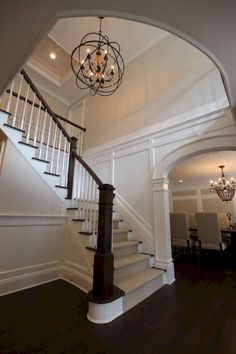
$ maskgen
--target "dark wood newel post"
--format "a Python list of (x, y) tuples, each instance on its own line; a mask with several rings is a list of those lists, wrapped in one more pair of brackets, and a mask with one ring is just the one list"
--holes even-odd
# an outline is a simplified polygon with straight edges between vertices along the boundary
[(114, 187), (109, 184), (103, 184), (98, 187), (100, 191), (99, 202), (98, 229), (97, 250), (94, 257), (93, 287), (92, 291), (89, 292), (88, 297), (90, 301), (100, 303), (109, 302), (114, 300), (124, 295), (123, 291), (113, 285), (114, 257), (112, 251), (112, 227), (113, 209)]
[(78, 139), (75, 137), (71, 137), (70, 151), (69, 154), (70, 154), (69, 161), (68, 174), (67, 193), (67, 199), (71, 199), (72, 198), (73, 186), (74, 171), (75, 159), (74, 153), (76, 153), (77, 143)]
[(98, 235), (97, 242), (97, 250), (95, 254), (94, 261), (93, 286), (92, 294), (94, 298), (104, 299), (104, 300), (112, 296), (113, 292), (113, 277), (114, 259), (113, 254), (111, 250), (112, 246), (112, 221), (114, 190), (114, 186), (107, 184), (102, 185), (97, 188), (100, 190), (99, 201)]

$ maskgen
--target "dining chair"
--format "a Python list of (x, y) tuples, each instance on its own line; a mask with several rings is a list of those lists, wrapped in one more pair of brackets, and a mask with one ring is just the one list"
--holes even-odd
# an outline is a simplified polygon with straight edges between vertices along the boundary
[(198, 238), (200, 243), (200, 247), (201, 249), (212, 250), (224, 251), (230, 243), (225, 240), (222, 240), (222, 237), (220, 229), (220, 225), (218, 215), (216, 212), (198, 212), (196, 213), (195, 214), (196, 218)]
[(188, 214), (188, 220), (190, 232), (190, 239), (194, 241), (194, 242), (198, 241), (197, 228), (196, 220), (195, 215), (195, 213), (192, 213)]
[(228, 217), (226, 213), (218, 213), (218, 217), (221, 230), (222, 229), (226, 229), (230, 227), (230, 222)]
[(189, 228), (187, 214), (184, 212), (171, 212), (170, 215), (170, 226), (171, 236), (172, 246), (177, 247), (183, 247), (187, 248), (188, 251), (190, 251), (190, 245)]

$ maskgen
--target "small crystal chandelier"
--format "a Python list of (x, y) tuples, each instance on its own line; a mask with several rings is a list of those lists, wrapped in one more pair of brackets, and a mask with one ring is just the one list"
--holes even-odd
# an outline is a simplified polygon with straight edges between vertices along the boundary
[(90, 88), (90, 93), (93, 97), (96, 94), (103, 96), (108, 96), (113, 94), (121, 84), (124, 71), (124, 61), (120, 53), (120, 45), (116, 42), (110, 42), (108, 36), (102, 34), (101, 26), (103, 17), (99, 17), (100, 21), (100, 25), (99, 32), (91, 32), (85, 35), (78, 46), (74, 48), (71, 54), (71, 64), (72, 70), (76, 78), (76, 85), (82, 89)]
[(217, 179), (219, 180), (217, 181), (211, 180), (210, 183), (210, 189), (209, 189), (212, 193), (216, 192), (221, 200), (224, 201), (230, 201), (233, 199), (236, 187), (236, 182), (235, 182), (233, 177), (230, 178), (230, 180), (224, 175), (224, 171), (223, 170), (225, 166), (224, 165), (220, 165), (219, 167), (221, 170), (221, 177)]

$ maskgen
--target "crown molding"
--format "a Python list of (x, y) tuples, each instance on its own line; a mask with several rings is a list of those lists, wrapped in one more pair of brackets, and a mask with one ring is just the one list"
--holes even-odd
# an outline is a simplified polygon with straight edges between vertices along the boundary
[(40, 75), (58, 87), (61, 87), (61, 83), (57, 75), (54, 73), (41, 63), (39, 62), (41, 61), (30, 59), (32, 60), (28, 61), (26, 65)]
[(101, 154), (108, 150), (112, 149), (116, 149), (121, 145), (136, 141), (140, 139), (149, 137), (154, 140), (157, 136), (160, 139), (161, 136), (170, 134), (180, 129), (184, 129), (186, 125), (199, 123), (199, 120), (204, 119), (217, 119), (217, 118), (225, 115), (225, 112), (229, 110), (228, 100), (225, 98), (219, 100), (173, 117), (166, 120), (139, 130), (133, 133), (120, 137), (108, 142), (84, 151), (84, 157), (90, 156), (89, 158), (94, 155)]

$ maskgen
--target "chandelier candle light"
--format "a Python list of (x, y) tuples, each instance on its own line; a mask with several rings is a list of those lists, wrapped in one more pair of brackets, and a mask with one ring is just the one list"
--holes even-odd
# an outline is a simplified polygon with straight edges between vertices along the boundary
[(212, 193), (216, 192), (221, 200), (224, 201), (230, 201), (233, 199), (236, 187), (236, 183), (233, 177), (232, 177), (229, 179), (224, 175), (224, 171), (223, 170), (225, 166), (224, 165), (220, 165), (219, 167), (221, 170), (221, 177), (216, 181), (211, 180), (210, 183), (210, 189), (209, 189)]
[(103, 96), (108, 96), (113, 94), (121, 84), (124, 71), (124, 61), (120, 53), (120, 45), (116, 42), (110, 42), (108, 36), (102, 34), (101, 26), (103, 17), (99, 17), (100, 21), (100, 27), (99, 32), (91, 32), (85, 35), (78, 46), (74, 48), (71, 54), (71, 64), (72, 70), (76, 78), (76, 85), (82, 89), (90, 88), (90, 93), (93, 97), (96, 94)]

